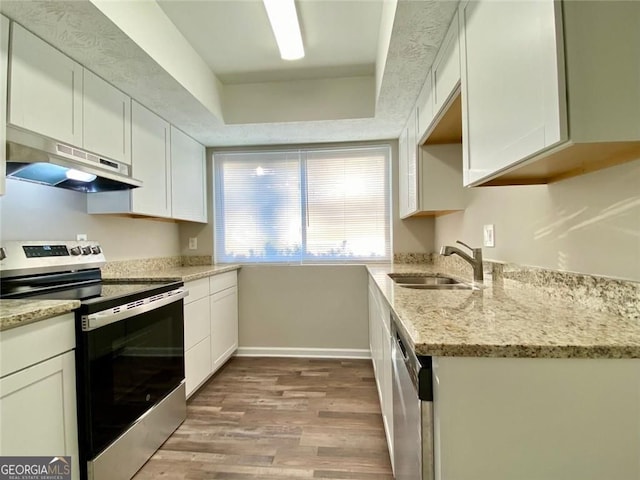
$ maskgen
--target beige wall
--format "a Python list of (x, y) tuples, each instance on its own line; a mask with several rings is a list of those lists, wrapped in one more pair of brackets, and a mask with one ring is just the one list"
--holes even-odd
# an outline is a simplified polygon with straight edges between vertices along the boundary
[(179, 255), (178, 234), (178, 225), (173, 222), (101, 215), (87, 215), (86, 210), (86, 194), (14, 180), (7, 180), (7, 194), (0, 198), (0, 238), (4, 240), (75, 240), (77, 233), (86, 233), (89, 240), (97, 240), (103, 246), (107, 260), (119, 260)]
[(244, 266), (239, 271), (239, 348), (254, 347), (361, 349), (368, 349), (368, 317), (367, 274), (364, 266), (303, 265), (299, 266)]
[(640, 160), (584, 175), (548, 185), (503, 187), (484, 187), (469, 189), (468, 206), (464, 212), (438, 217), (435, 226), (435, 245), (450, 244), (458, 239), (473, 245), (481, 245), (483, 224), (495, 224), (496, 248), (484, 248), (484, 258), (527, 265), (640, 281)]

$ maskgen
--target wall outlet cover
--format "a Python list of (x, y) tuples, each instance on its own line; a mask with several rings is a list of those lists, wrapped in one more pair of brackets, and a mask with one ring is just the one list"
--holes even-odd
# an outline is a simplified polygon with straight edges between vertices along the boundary
[(76, 241), (87, 241), (87, 234), (77, 234), (76, 237)]
[(197, 237), (190, 237), (189, 240), (189, 249), (192, 250), (196, 250), (197, 248)]
[(493, 224), (488, 224), (483, 226), (483, 241), (484, 247), (491, 247), (489, 248), (495, 247), (495, 233)]

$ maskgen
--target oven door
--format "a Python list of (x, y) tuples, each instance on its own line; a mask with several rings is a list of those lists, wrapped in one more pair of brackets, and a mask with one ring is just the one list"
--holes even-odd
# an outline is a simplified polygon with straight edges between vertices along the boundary
[(82, 328), (78, 344), (78, 374), (82, 394), (79, 401), (86, 450), (83, 455), (88, 461), (94, 458), (121, 435), (142, 416), (176, 388), (184, 379), (184, 340), (183, 297), (179, 293), (173, 298), (139, 307), (141, 313), (135, 313), (136, 307), (127, 312), (127, 318), (111, 321), (107, 315), (100, 316), (99, 327), (88, 329), (87, 317), (82, 318)]

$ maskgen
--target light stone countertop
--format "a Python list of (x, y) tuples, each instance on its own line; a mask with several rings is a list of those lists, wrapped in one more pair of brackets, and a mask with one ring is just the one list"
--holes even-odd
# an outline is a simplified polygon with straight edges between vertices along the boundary
[(614, 314), (589, 310), (577, 303), (563, 298), (553, 298), (532, 287), (525, 287), (512, 280), (485, 281), (484, 288), (477, 290), (422, 290), (399, 287), (388, 277), (387, 273), (448, 273), (440, 267), (416, 264), (396, 264), (392, 265), (368, 265), (368, 271), (401, 322), (401, 327), (410, 339), (417, 354), (437, 356), (580, 358), (640, 358), (640, 320)]
[(56, 316), (71, 312), (81, 306), (79, 300), (40, 300), (18, 299), (4, 299), (0, 301), (0, 331), (2, 331), (25, 325)]
[(240, 265), (233, 265), (207, 265), (160, 268), (136, 270), (125, 270), (119, 271), (115, 270), (103, 271), (102, 275), (103, 280), (134, 281), (146, 281), (150, 282), (169, 281), (180, 281), (187, 282), (239, 269)]
[[(0, 299), (0, 331), (28, 324), (73, 311), (80, 306), (80, 302), (76, 300), (64, 300)], [(145, 269), (136, 271), (114, 270), (103, 272), (103, 280), (160, 282), (164, 281), (181, 281), (186, 282), (238, 269), (239, 265), (207, 265), (203, 266), (193, 266)]]

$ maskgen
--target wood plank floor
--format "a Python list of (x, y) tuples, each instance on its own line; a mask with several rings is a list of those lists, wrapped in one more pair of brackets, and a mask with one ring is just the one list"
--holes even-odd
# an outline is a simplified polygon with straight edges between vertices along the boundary
[(371, 362), (366, 360), (287, 359), (277, 358), (233, 358), (189, 401), (186, 420), (136, 475), (133, 480), (161, 479), (176, 480), (226, 479), (231, 480), (257, 479), (264, 480), (332, 479), (337, 480), (393, 480)]

